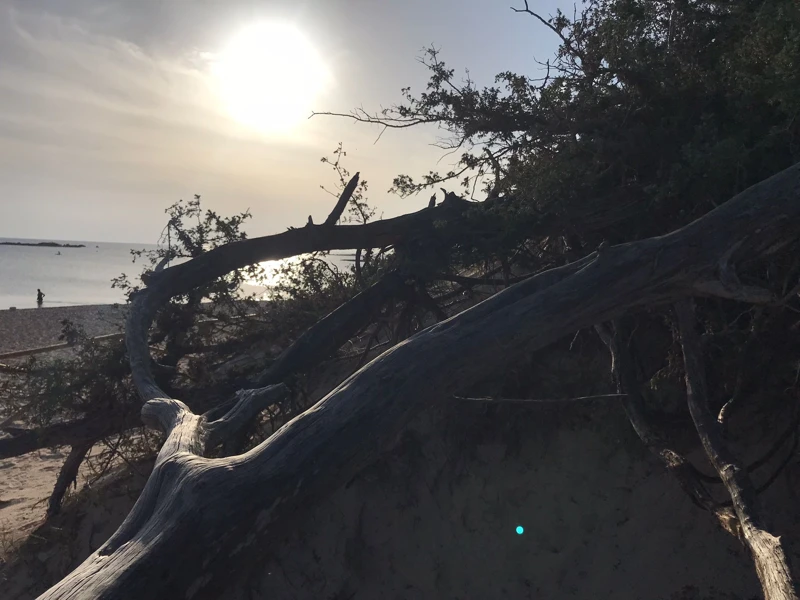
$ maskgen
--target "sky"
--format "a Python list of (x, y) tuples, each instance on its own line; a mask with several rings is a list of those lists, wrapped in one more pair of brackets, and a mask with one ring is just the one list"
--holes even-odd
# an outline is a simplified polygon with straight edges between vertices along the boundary
[[(454, 160), (433, 145), (437, 132), (431, 128), (388, 131), (378, 139), (380, 128), (333, 117), (305, 117), (312, 111), (348, 112), (359, 105), (370, 111), (401, 101), (400, 88), (423, 91), (428, 74), (417, 58), (433, 43), (447, 64), (481, 84), (491, 84), (496, 73), (509, 70), (534, 76), (557, 49), (558, 38), (531, 16), (512, 12), (515, 0), (160, 0), (0, 0), (0, 237), (155, 243), (166, 222), (164, 209), (173, 202), (201, 194), (204, 206), (227, 216), (249, 209), (254, 217), (245, 225), (250, 238), (305, 224), (309, 214), (321, 223), (332, 206), (332, 199), (319, 186), (334, 187), (335, 175), (319, 160), (342, 142), (347, 153), (344, 165), (370, 183), (369, 200), (385, 218), (417, 210), (427, 205), (427, 197), (400, 198), (387, 192), (397, 174), (421, 175), (432, 169), (447, 170)], [(573, 10), (573, 1), (532, 0), (529, 5), (544, 15)], [(275, 122), (278, 110), (292, 118)]]

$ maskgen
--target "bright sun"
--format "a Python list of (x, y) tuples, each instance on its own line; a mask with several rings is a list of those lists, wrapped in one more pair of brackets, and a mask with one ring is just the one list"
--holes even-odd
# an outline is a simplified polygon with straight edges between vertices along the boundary
[(323, 61), (311, 43), (294, 26), (278, 23), (259, 23), (242, 30), (222, 51), (214, 62), (212, 68), (222, 98), (231, 116), (241, 123), (265, 133), (288, 132), (310, 115), (313, 102), (329, 81), (330, 76)]

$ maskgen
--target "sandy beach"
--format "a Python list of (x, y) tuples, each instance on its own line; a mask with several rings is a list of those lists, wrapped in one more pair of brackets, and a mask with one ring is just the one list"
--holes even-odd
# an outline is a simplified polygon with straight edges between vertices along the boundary
[(66, 319), (83, 328), (89, 336), (95, 336), (121, 332), (127, 312), (126, 304), (118, 305), (92, 305), (9, 310), (0, 310), (0, 354), (21, 350), (32, 349), (59, 343), (59, 336), (62, 330), (62, 321)]

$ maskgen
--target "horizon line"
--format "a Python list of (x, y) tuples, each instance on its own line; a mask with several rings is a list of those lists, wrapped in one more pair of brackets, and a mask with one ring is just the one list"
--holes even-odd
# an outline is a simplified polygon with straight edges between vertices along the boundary
[(45, 238), (12, 237), (0, 235), (0, 241), (14, 241), (37, 242), (54, 242), (59, 243), (63, 242), (70, 243), (99, 244), (137, 245), (152, 246), (157, 246), (157, 243), (135, 242), (116, 242), (97, 240), (67, 239)]

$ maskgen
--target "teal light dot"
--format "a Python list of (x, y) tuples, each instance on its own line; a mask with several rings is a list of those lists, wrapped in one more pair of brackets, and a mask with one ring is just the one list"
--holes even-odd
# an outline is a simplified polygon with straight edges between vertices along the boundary
[(524, 527), (520, 525), (519, 524), (516, 528), (516, 532), (518, 535), (522, 535), (524, 532)]

